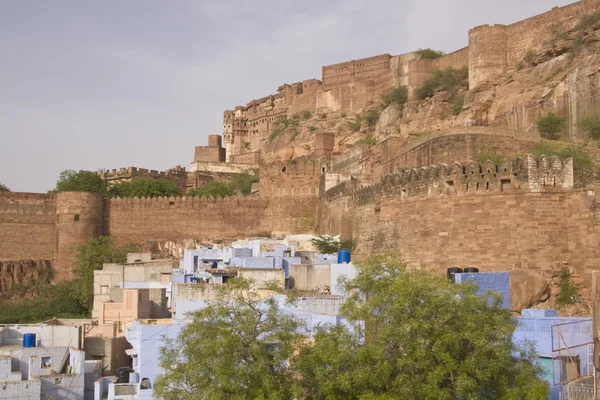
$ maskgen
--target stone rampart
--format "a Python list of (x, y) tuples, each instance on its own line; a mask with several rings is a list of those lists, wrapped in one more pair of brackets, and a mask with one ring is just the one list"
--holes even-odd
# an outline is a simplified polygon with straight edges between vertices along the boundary
[(56, 219), (56, 199), (54, 195), (47, 194), (0, 192), (0, 261), (7, 260), (36, 259), (54, 259)]
[(143, 168), (131, 167), (116, 169), (102, 169), (98, 170), (98, 175), (112, 184), (120, 182), (128, 182), (137, 178), (149, 178), (169, 181), (177, 185), (180, 190), (185, 191), (186, 186), (187, 174), (185, 167), (177, 166), (177, 167), (163, 171), (151, 170)]

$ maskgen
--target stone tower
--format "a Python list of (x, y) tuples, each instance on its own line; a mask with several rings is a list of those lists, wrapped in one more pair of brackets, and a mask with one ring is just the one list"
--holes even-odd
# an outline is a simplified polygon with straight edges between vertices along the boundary
[(77, 266), (74, 259), (76, 253), (75, 248), (87, 242), (90, 238), (100, 236), (102, 232), (103, 212), (103, 196), (97, 193), (81, 192), (62, 192), (57, 194), (56, 203), (56, 244), (55, 277), (57, 281), (72, 279), (74, 270)]

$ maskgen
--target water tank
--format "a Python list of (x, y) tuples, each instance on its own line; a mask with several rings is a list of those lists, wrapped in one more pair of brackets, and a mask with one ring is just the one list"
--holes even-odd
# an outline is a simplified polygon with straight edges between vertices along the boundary
[(28, 333), (23, 335), (23, 347), (26, 348), (31, 348), (36, 347), (36, 334), (30, 333)]
[(129, 375), (129, 383), (133, 384), (137, 384), (139, 381), (139, 374), (134, 372), (131, 372)]
[(469, 267), (471, 268), (465, 268), (463, 271), (463, 273), (479, 273), (479, 269), (477, 268), (473, 268)]
[(337, 263), (339, 264), (346, 263), (350, 263), (351, 259), (351, 254), (350, 250), (339, 250), (338, 253), (338, 258)]
[(462, 268), (454, 267), (447, 269), (447, 278), (450, 282), (454, 283), (455, 281), (455, 274), (461, 273), (463, 272)]

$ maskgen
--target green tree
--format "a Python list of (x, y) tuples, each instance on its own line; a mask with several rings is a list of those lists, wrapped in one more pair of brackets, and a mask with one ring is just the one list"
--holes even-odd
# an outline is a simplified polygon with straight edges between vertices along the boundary
[(287, 365), (293, 353), (305, 339), (299, 332), (301, 323), (281, 312), (277, 302), (273, 297), (263, 300), (251, 288), (252, 281), (235, 278), (220, 286), (216, 301), (210, 301), (208, 306), (192, 314), (190, 323), (185, 326), (176, 340), (167, 340), (160, 353), (160, 363), (166, 371), (156, 379), (154, 394), (165, 400), (220, 399), (224, 400), (267, 399), (277, 400), (297, 398), (296, 393), (295, 377)]
[(372, 257), (367, 264), (358, 266), (358, 275), (354, 280), (344, 283), (351, 296), (341, 309), (354, 328), (319, 329), (313, 346), (303, 346), (292, 362), (307, 399), (391, 399), (449, 400), (460, 399), (537, 400), (548, 399), (548, 385), (539, 378), (540, 369), (534, 363), (531, 349), (517, 348), (511, 341), (517, 323), (511, 319), (510, 311), (502, 308), (500, 296), (491, 293), (481, 296), (474, 285), (452, 284), (439, 274), (410, 270), (392, 256)]
[(573, 282), (572, 278), (572, 274), (568, 268), (563, 268), (560, 272), (560, 292), (556, 298), (557, 303), (562, 306), (566, 306), (571, 305), (581, 300), (578, 293), (578, 286)]
[(219, 181), (213, 180), (208, 182), (202, 187), (190, 190), (187, 194), (188, 196), (207, 197), (228, 197), (234, 195), (234, 189), (230, 183)]
[(165, 180), (160, 180), (149, 178), (136, 178), (129, 182), (120, 182), (113, 185), (109, 188), (109, 194), (115, 197), (129, 198), (136, 197), (168, 197), (172, 196), (176, 197), (182, 195), (176, 184)]
[(321, 235), (312, 239), (312, 243), (316, 248), (319, 253), (326, 254), (331, 254), (335, 253), (339, 250), (353, 250), (356, 244), (350, 239), (343, 239), (343, 240), (336, 236)]
[(588, 138), (595, 140), (600, 140), (600, 114), (593, 114), (588, 116), (581, 119), (578, 123), (578, 128), (587, 135)]
[(408, 88), (405, 86), (401, 86), (401, 87), (389, 89), (381, 96), (381, 105), (383, 109), (387, 108), (390, 104), (396, 104), (401, 106), (405, 104), (408, 100)]
[(95, 270), (101, 270), (104, 263), (124, 263), (127, 259), (127, 253), (139, 251), (139, 246), (132, 244), (125, 244), (121, 246), (115, 246), (109, 236), (101, 236), (89, 239), (86, 243), (78, 247), (76, 255), (77, 267), (75, 270), (77, 277), (74, 281), (74, 293), (80, 305), (89, 312), (92, 308), (93, 304), (93, 279)]
[(419, 49), (415, 52), (418, 54), (424, 59), (430, 59), (428, 60), (436, 59), (445, 55), (447, 54), (444, 51), (434, 50), (430, 48), (425, 48), (427, 49)]
[(82, 171), (66, 170), (61, 173), (57, 182), (55, 190), (59, 192), (70, 191), (97, 192), (96, 193), (106, 194), (107, 184), (105, 180), (100, 177), (97, 173), (89, 171)]
[(233, 177), (232, 182), (233, 188), (238, 192), (246, 196), (246, 195), (250, 194), (253, 183), (258, 182), (258, 178), (248, 173), (240, 173), (242, 174), (237, 174)]
[(0, 184), (0, 192), (10, 192), (10, 189), (5, 185), (1, 183)]
[(566, 122), (566, 117), (562, 117), (552, 113), (537, 120), (536, 124), (539, 131), (543, 139), (554, 140), (559, 140), (564, 129)]
[(468, 68), (464, 67), (465, 68), (455, 69), (450, 67), (446, 69), (434, 71), (431, 77), (425, 80), (422, 86), (417, 89), (416, 94), (419, 99), (425, 99), (434, 95), (438, 91), (446, 91), (450, 93), (451, 97), (456, 95), (459, 89), (468, 89)]
[(573, 158), (574, 187), (583, 187), (595, 179), (596, 174), (592, 157), (583, 145), (579, 143), (566, 143), (558, 141), (541, 141), (534, 146), (531, 153), (538, 158), (543, 155), (548, 156), (556, 156), (563, 159)]

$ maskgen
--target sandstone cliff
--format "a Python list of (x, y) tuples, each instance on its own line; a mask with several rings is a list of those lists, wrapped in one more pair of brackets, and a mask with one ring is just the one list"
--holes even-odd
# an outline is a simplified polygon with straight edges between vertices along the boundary
[(48, 260), (19, 260), (17, 261), (0, 261), (0, 294), (12, 297), (13, 300), (18, 300), (32, 295), (37, 287), (42, 287), (50, 283), (52, 279), (52, 263)]
[[(286, 117), (290, 122), (281, 131), (264, 140), (263, 157), (264, 161), (288, 160), (310, 155), (314, 152), (315, 132), (326, 131), (335, 132), (334, 152), (342, 153), (357, 145), (376, 143), (389, 136), (397, 136), (407, 138), (427, 132), (443, 131), (453, 128), (467, 126), (485, 126), (503, 128), (520, 132), (536, 132), (536, 122), (540, 117), (554, 113), (568, 118), (567, 128), (563, 135), (565, 140), (583, 140), (586, 136), (576, 127), (579, 120), (600, 110), (598, 98), (600, 82), (600, 20), (583, 26), (579, 24), (567, 31), (557, 26), (555, 37), (528, 50), (522, 61), (505, 73), (493, 79), (489, 79), (470, 89), (459, 89), (456, 93), (440, 90), (426, 99), (409, 101), (401, 107), (393, 104), (382, 110), (379, 97), (370, 99), (367, 107), (359, 113), (349, 113), (326, 111), (316, 112), (302, 119), (298, 114)], [(376, 110), (378, 117), (376, 123), (369, 125), (365, 117), (369, 110)]]

